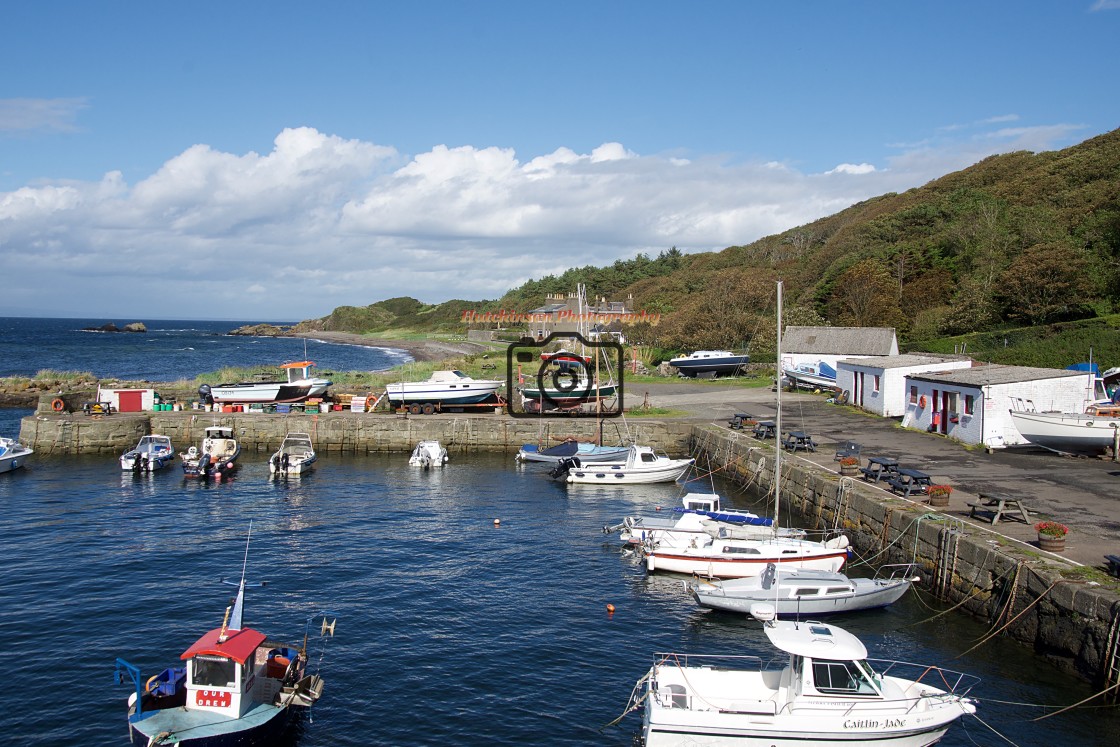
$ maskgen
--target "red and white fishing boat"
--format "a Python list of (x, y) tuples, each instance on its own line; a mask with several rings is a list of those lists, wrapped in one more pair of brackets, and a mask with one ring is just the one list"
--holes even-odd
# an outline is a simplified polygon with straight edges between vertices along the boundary
[(308, 619), (302, 646), (279, 643), (243, 623), (245, 574), (248, 552), (248, 537), (236, 601), (227, 609), (222, 625), (204, 634), (179, 656), (185, 666), (169, 668), (145, 680), (139, 669), (121, 658), (116, 659), (116, 682), (121, 685), (127, 676), (135, 688), (128, 701), (128, 721), (131, 744), (141, 747), (172, 745), (179, 747), (226, 747), (234, 745), (270, 745), (290, 727), (293, 717), (308, 710), (321, 696), (324, 681), (317, 673), (308, 673), (307, 636), (313, 622), (320, 621), (320, 644), (334, 633), (334, 619), (328, 622), (325, 613), (317, 613)]

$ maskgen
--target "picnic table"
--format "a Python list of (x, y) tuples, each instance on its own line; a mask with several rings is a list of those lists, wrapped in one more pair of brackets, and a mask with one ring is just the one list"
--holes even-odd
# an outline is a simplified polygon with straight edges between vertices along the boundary
[(753, 421), (752, 415), (748, 413), (736, 413), (729, 419), (729, 428), (737, 430), (741, 430), (748, 421)]
[(978, 511), (990, 515), (990, 522), (994, 525), (998, 523), (1001, 518), (1013, 519), (1029, 524), (1031, 521), (1028, 508), (1017, 498), (1002, 494), (988, 493), (981, 493), (979, 495), (980, 503), (967, 503), (970, 508), (969, 518), (976, 518)]
[(931, 476), (919, 470), (910, 468), (899, 468), (896, 475), (888, 480), (891, 490), (898, 493), (904, 497), (909, 498), (913, 493), (926, 494), (932, 483)]
[(817, 444), (812, 439), (810, 435), (802, 431), (790, 431), (782, 444), (789, 450), (794, 452), (798, 449), (815, 452)]
[(767, 420), (758, 422), (755, 426), (753, 433), (756, 438), (763, 439), (772, 438), (776, 437), (776, 425), (775, 421)]
[(866, 467), (861, 467), (860, 470), (865, 480), (876, 483), (883, 479), (890, 479), (897, 473), (898, 467), (898, 460), (893, 458), (885, 457), (870, 457)]

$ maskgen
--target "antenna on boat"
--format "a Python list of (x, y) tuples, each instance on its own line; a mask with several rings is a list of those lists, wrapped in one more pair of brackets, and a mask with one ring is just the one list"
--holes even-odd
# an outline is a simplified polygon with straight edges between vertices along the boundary
[(780, 500), (782, 417), (781, 397), (782, 391), (781, 371), (782, 327), (782, 297), (783, 281), (777, 280), (777, 324), (776, 347), (777, 351), (776, 362), (776, 390), (775, 447), (774, 507), (773, 528), (776, 537), (779, 529)]
[(238, 585), (238, 592), (232, 610), (228, 607), (226, 617), (229, 625), (224, 621), (219, 637), (219, 642), (226, 640), (226, 631), (240, 631), (243, 624), (244, 599), (245, 588), (249, 586), (256, 587), (265, 586), (266, 582), (247, 583), (245, 579), (247, 564), (247, 559), (252, 528), (252, 521), (251, 519), (243, 558), (243, 563), (240, 581), (235, 584), (231, 581), (222, 580), (225, 584)]

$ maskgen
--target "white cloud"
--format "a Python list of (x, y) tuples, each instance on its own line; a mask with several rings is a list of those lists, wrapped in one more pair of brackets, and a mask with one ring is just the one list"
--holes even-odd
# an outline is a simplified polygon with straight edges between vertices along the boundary
[(609, 142), (583, 154), (564, 147), (521, 163), (513, 149), (439, 146), (407, 159), (388, 147), (324, 134), (310, 128), (286, 129), (276, 137), (270, 153), (231, 154), (200, 143), (171, 158), (153, 174), (130, 186), (117, 171), (96, 182), (53, 182), (0, 193), (0, 262), (20, 268), (20, 289), (5, 294), (0, 314), (49, 306), (59, 315), (131, 315), (288, 320), (322, 316), (341, 304), (361, 305), (406, 294), (428, 301), (493, 298), (528, 279), (586, 264), (605, 265), (640, 252), (655, 254), (673, 245), (684, 251), (715, 250), (752, 241), (838, 211), (868, 197), (914, 187), (1000, 151), (1045, 149), (1074, 133), (1074, 125), (989, 129), (955, 141), (944, 136), (899, 151), (882, 169), (866, 163), (843, 163), (826, 172), (809, 175), (779, 161), (733, 162), (709, 156), (646, 156)]
[(1093, 12), (1104, 10), (1113, 10), (1120, 9), (1120, 0), (1098, 0), (1090, 7), (1090, 11)]
[(33, 99), (26, 98), (0, 99), (0, 132), (8, 132), (44, 130), (49, 131), (74, 131), (78, 129), (75, 121), (79, 112), (89, 106), (89, 99), (82, 97), (77, 98)]

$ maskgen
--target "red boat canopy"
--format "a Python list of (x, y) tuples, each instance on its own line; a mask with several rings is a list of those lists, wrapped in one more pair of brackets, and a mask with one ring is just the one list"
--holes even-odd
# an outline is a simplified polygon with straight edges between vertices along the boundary
[(227, 639), (219, 643), (218, 638), (222, 631), (219, 627), (210, 631), (197, 640), (190, 648), (181, 655), (181, 660), (188, 660), (199, 654), (214, 655), (227, 657), (243, 664), (253, 655), (258, 646), (266, 640), (266, 635), (248, 627), (237, 631), (226, 630)]

